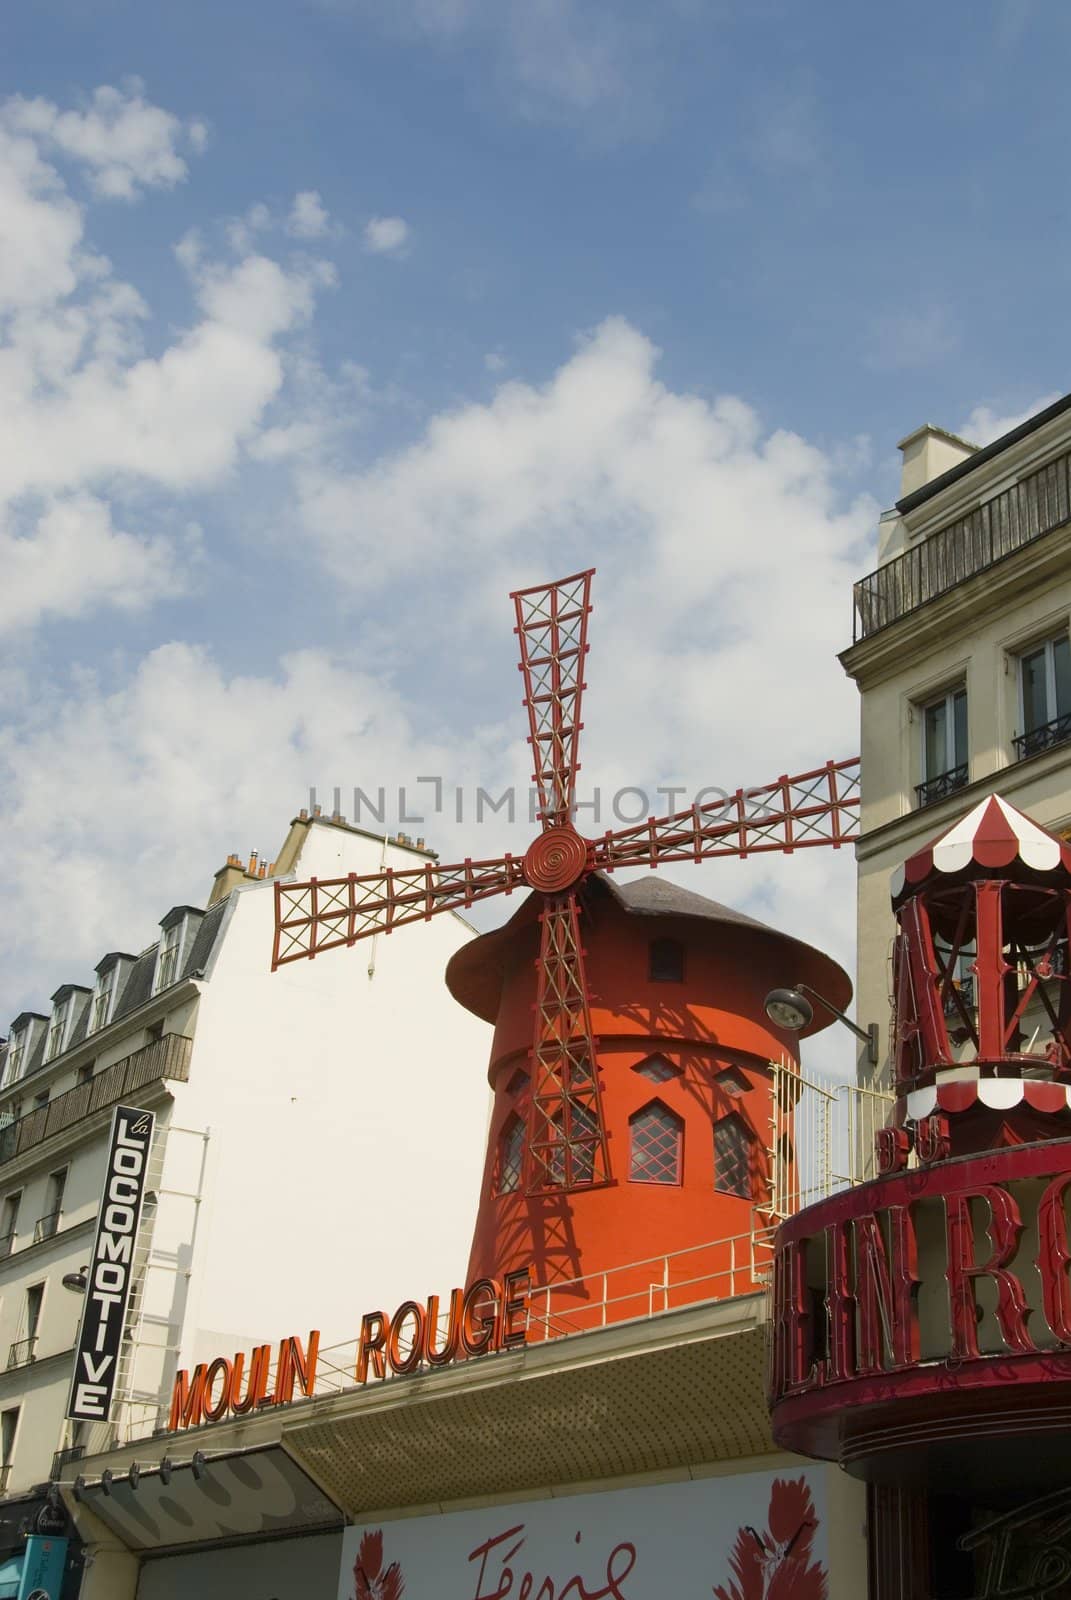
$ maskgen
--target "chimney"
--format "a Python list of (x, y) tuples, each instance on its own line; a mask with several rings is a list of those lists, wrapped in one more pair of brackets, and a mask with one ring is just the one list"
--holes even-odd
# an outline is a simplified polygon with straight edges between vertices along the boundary
[(213, 885), (208, 900), (209, 907), (227, 897), (233, 888), (245, 880), (246, 874), (242, 861), (236, 854), (230, 853), (226, 862), (214, 875)]
[(898, 448), (902, 454), (900, 498), (905, 498), (970, 457), (978, 447), (935, 425), (925, 424), (899, 441)]

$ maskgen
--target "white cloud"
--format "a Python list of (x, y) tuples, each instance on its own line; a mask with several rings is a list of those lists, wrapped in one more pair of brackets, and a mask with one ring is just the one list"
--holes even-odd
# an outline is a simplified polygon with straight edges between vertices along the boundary
[(104, 604), (126, 610), (139, 610), (163, 596), (180, 592), (185, 584), (171, 544), (159, 538), (139, 537), (113, 527), (109, 506), (87, 495), (75, 495), (51, 504), (28, 534), (21, 535), (0, 526), (0, 568), (5, 576), (0, 592), (0, 636), (33, 627), (45, 619), (80, 617)]
[(483, 360), (484, 366), (487, 371), (496, 374), (504, 371), (507, 365), (506, 358), (499, 349), (485, 353)]
[(87, 217), (44, 152), (88, 166), (97, 195), (133, 198), (140, 186), (170, 185), (186, 173), (176, 146), (203, 144), (203, 130), (147, 103), (135, 85), (124, 91), (98, 89), (86, 111), (64, 112), (48, 101), (15, 99), (0, 103), (0, 437), (0, 532), (4, 577), (0, 628), (25, 627), (45, 618), (84, 616), (100, 605), (133, 609), (176, 589), (178, 568), (162, 534), (144, 538), (121, 509), (125, 494), (150, 488), (185, 493), (221, 481), (253, 441), (285, 384), (287, 343), (308, 324), (318, 295), (335, 280), (327, 262), (281, 263), (253, 250), (250, 238), (267, 224), (266, 209), (253, 207), (243, 220), (238, 259), (213, 260), (196, 234), (189, 234), (175, 253), (191, 279), (192, 315), (187, 328), (171, 332), (150, 355), (144, 347), (152, 309), (86, 242)]
[(961, 427), (956, 430), (961, 437), (974, 444), (984, 446), (1001, 437), (1061, 398), (1061, 391), (1053, 391), (1038, 398), (1023, 410), (1003, 414), (989, 405), (981, 404), (973, 409)]
[(400, 217), (373, 217), (366, 225), (364, 232), (365, 247), (369, 253), (398, 255), (403, 252), (409, 240), (410, 230), (408, 223)]
[[(175, 901), (204, 903), (214, 871), (232, 848), (275, 850), (313, 781), (325, 773), (359, 774), (372, 786), (383, 772), (411, 772), (418, 747), (403, 703), (387, 683), (314, 650), (287, 657), (273, 676), (227, 676), (208, 651), (173, 642), (153, 650), (117, 688), (83, 672), (64, 684), (41, 684), (24, 720), (0, 730), (0, 823), (27, 846), (8, 853), (0, 957), (12, 975), (4, 994), (10, 1005), (39, 1000), (59, 978), (81, 979), (106, 948), (138, 948), (152, 938), (156, 919)], [(446, 749), (422, 738), (421, 758), (445, 764)], [(48, 894), (40, 893), (40, 840), (48, 840)]]
[(294, 236), (307, 239), (324, 237), (328, 232), (330, 225), (329, 213), (323, 205), (320, 194), (316, 191), (302, 191), (295, 195), (287, 223), (287, 231)]
[(15, 96), (0, 107), (0, 120), (9, 131), (30, 136), (38, 145), (85, 166), (92, 189), (101, 197), (130, 200), (136, 197), (139, 187), (170, 187), (186, 178), (188, 168), (178, 149), (184, 144), (198, 152), (204, 149), (208, 137), (204, 124), (194, 121), (183, 123), (178, 117), (145, 101), (140, 84), (135, 81), (126, 92), (108, 85), (96, 89), (85, 111), (61, 111), (53, 102), (40, 98), (29, 100)]

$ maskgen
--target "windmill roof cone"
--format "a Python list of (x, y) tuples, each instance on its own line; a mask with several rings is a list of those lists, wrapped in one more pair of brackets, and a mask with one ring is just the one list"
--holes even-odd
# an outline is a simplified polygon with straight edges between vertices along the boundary
[[(851, 993), (847, 976), (816, 951), (697, 895), (644, 881), (618, 889), (600, 875), (617, 870), (849, 843), (856, 838), (859, 800), (858, 757), (834, 763), (588, 839), (573, 824), (592, 571), (513, 593), (541, 829), (524, 854), (301, 883), (277, 880), (273, 968), (523, 887), (535, 891), (506, 928), (479, 941), (450, 970), (451, 987), (464, 1005), (497, 1024), (492, 1069), (497, 1099), (519, 1072), (509, 1126), (494, 1124), (482, 1194), (515, 1196), (507, 1208), (525, 1219), (520, 1232), (484, 1203), (472, 1255), (480, 1270), (501, 1271), (528, 1239), (537, 1273), (563, 1275), (581, 1262), (577, 1218), (634, 1186), (647, 1200), (630, 1208), (631, 1260), (650, 1243), (660, 1255), (678, 1248), (665, 1205), (669, 1192), (688, 1190), (691, 1146), (713, 1139), (721, 1187), (747, 1215), (770, 1192), (769, 1116), (758, 1110), (760, 1066), (727, 1062), (733, 1050), (752, 1063), (791, 1053), (787, 1037), (772, 1031), (759, 1002), (769, 988), (814, 971), (838, 1009)], [(609, 1112), (602, 1101), (605, 1060), (612, 1039), (596, 1037), (591, 1013), (632, 1041), (668, 1037), (651, 1019), (679, 1016), (668, 1034), (706, 1063), (706, 1086), (689, 1078), (689, 1060), (651, 1062), (620, 1082), (665, 1090), (648, 1098), (622, 1129), (617, 1088)], [(737, 1076), (715, 1088), (714, 1049)], [(692, 1103), (704, 1105), (705, 1133), (687, 1128)], [(505, 1074), (496, 1067), (507, 1041), (520, 1066)], [(742, 1106), (715, 1117), (724, 1097), (734, 1094)], [(691, 978), (658, 977), (678, 962)], [(524, 951), (524, 976), (513, 972), (514, 951)], [(675, 1074), (683, 1106), (668, 1106)], [(646, 993), (649, 982), (668, 986), (656, 998)], [(586, 962), (589, 943), (594, 976), (590, 989)]]

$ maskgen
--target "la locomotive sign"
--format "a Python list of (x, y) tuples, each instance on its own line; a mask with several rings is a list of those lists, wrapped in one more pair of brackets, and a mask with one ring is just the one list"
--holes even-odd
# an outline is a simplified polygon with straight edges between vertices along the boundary
[[(1068, 1405), (1061, 1378), (1071, 1387), (1071, 1229), (1071, 1140), (1014, 1147), (890, 1174), (807, 1209), (779, 1229), (775, 1256), (771, 1398), (775, 1437), (783, 1446), (853, 1464), (885, 1454), (902, 1468), (906, 1452), (921, 1462), (925, 1442), (953, 1436), (963, 1394), (969, 1390), (976, 1420), (982, 1391), (990, 1389), (1008, 1427), (1008, 1415), (1021, 1409), (1024, 1429), (1052, 1427), (1051, 1404)], [(1044, 1385), (1049, 1401), (1039, 1400), (1033, 1385)]]
[[(454, 1288), (444, 1311), (436, 1294), (424, 1302), (404, 1301), (391, 1316), (379, 1310), (364, 1314), (353, 1375), (358, 1385), (393, 1374), (403, 1376), (427, 1367), (443, 1367), (458, 1359), (518, 1348), (526, 1343), (531, 1269), (527, 1267), (498, 1279), (479, 1278), (465, 1289)], [(295, 1335), (281, 1340), (273, 1363), (271, 1345), (260, 1345), (247, 1357), (244, 1352), (197, 1365), (192, 1374), (181, 1369), (175, 1379), (168, 1427), (173, 1431), (293, 1401), (297, 1388), (306, 1398), (314, 1394), (320, 1343), (319, 1330), (311, 1331), (306, 1345)]]

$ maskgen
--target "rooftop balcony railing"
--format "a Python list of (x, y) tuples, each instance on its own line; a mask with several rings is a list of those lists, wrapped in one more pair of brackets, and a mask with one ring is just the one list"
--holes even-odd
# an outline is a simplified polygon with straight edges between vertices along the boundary
[(191, 1040), (186, 1035), (167, 1034), (114, 1063), (92, 1078), (0, 1129), (0, 1166), (94, 1113), (129, 1097), (151, 1083), (163, 1080), (188, 1081)]
[(1070, 452), (1028, 476), (973, 511), (942, 528), (855, 584), (853, 643), (873, 635), (1071, 519)]

